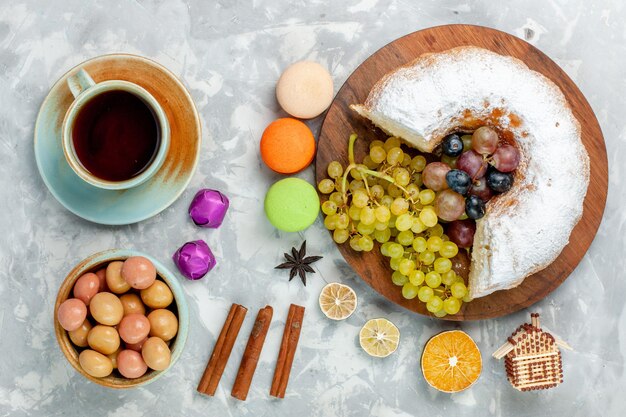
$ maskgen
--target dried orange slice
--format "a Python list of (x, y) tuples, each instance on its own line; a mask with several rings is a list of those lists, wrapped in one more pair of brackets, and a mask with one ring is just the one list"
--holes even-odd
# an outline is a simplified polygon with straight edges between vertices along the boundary
[(482, 360), (480, 352), (476, 344), (471, 337), (464, 332), (459, 330), (441, 332), (429, 340), (424, 349), (421, 360), (421, 366), (424, 377), (429, 385), (443, 392), (452, 393), (461, 391), (469, 387), (479, 378), (482, 368)]
[(359, 335), (360, 345), (369, 355), (376, 357), (385, 357), (395, 352), (398, 346), (400, 337), (400, 333), (398, 329), (393, 323), (386, 319), (382, 318), (370, 319), (362, 328)]
[(338, 283), (328, 283), (322, 290), (319, 297), (319, 304), (322, 311), (328, 318), (335, 320), (343, 320), (347, 318), (356, 310), (357, 304), (357, 296), (353, 289), (348, 286)]

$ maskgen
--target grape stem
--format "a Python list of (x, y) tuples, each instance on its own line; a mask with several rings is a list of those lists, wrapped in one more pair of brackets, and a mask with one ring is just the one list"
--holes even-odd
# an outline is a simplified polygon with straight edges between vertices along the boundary
[(342, 194), (344, 205), (348, 206), (347, 205), (348, 201), (348, 196), (346, 192), (346, 188), (347, 178), (349, 174), (350, 171), (354, 168), (356, 168), (356, 164), (352, 163), (346, 168), (342, 180)]
[[(410, 193), (402, 186), (396, 183), (395, 179), (388, 175), (380, 173), (379, 172), (359, 167), (356, 168), (362, 175), (365, 174), (380, 178), (385, 180), (393, 184), (403, 192), (411, 203), (414, 204), (416, 203), (412, 198)], [(364, 178), (365, 180), (365, 175)]]
[(350, 165), (355, 165), (354, 146), (354, 144), (359, 136), (355, 133), (350, 134), (348, 152), (349, 161)]
[(399, 185), (392, 176), (358, 166), (355, 161), (354, 150), (354, 145), (358, 137), (357, 133), (352, 133), (350, 136), (348, 145), (348, 156), (350, 164), (349, 164), (344, 173), (342, 180), (342, 195), (344, 203), (347, 205), (348, 199), (346, 188), (347, 179), (350, 171), (356, 168), (362, 176), (368, 194), (371, 200), (371, 195), (367, 181), (366, 175), (371, 175), (371, 176), (383, 179), (393, 184), (401, 190), (412, 204), (416, 203), (411, 196), (411, 194), (404, 187)]
[[(373, 197), (371, 193), (367, 179), (364, 175), (363, 177), (363, 180), (366, 191), (370, 200), (374, 202), (376, 206), (379, 206), (379, 204)], [(362, 171), (360, 170), (358, 171), (362, 173)]]
[[(395, 184), (395, 179), (389, 175), (383, 174), (373, 170), (367, 169), (361, 167), (357, 167), (357, 169), (362, 175), (365, 174), (384, 179), (385, 180), (390, 182), (391, 183)], [(402, 188), (396, 184), (399, 188), (404, 189)]]

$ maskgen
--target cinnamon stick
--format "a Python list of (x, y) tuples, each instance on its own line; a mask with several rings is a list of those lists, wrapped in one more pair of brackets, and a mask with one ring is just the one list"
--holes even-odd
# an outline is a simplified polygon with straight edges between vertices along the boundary
[(284, 398), (299, 338), (301, 330), (305, 308), (297, 305), (291, 304), (283, 335), (271, 388), (270, 395), (279, 398)]
[(230, 395), (245, 402), (264, 343), (271, 322), (273, 311), (271, 305), (264, 308), (260, 309), (253, 327), (245, 349), (235, 381)]
[(212, 396), (214, 395), (229, 358), (236, 339), (244, 319), (247, 312), (246, 308), (237, 304), (233, 304), (230, 310), (223, 327), (220, 333), (203, 375), (197, 388), (200, 393)]

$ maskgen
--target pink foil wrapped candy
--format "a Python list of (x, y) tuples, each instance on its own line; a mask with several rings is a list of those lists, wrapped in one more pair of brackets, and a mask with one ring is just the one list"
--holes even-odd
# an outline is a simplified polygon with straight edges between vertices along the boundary
[(191, 280), (198, 280), (208, 273), (216, 264), (216, 259), (206, 242), (202, 240), (198, 240), (186, 243), (174, 253), (173, 260), (182, 275)]
[(196, 225), (209, 228), (216, 228), (221, 225), (229, 205), (229, 201), (227, 197), (219, 191), (210, 189), (202, 189), (197, 192), (190, 205), (189, 210), (189, 214)]

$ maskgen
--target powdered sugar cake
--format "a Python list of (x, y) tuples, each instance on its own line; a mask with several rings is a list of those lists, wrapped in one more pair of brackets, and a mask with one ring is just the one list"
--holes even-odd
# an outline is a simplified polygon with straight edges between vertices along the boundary
[[(374, 139), (385, 140), (388, 136), (350, 108), (352, 104), (365, 102), (374, 85), (387, 74), (428, 53), (441, 53), (457, 47), (476, 46), (519, 59), (529, 68), (546, 76), (562, 91), (576, 119), (580, 121), (581, 138), (590, 159), (590, 182), (583, 203), (583, 216), (571, 232), (570, 241), (555, 260), (543, 269), (525, 278), (519, 286), (505, 291), (498, 291), (464, 304), (458, 314), (445, 316), (444, 320), (464, 321), (499, 317), (525, 308), (543, 299), (567, 279), (585, 280), (585, 275), (570, 275), (583, 258), (595, 236), (605, 208), (608, 184), (608, 166), (603, 135), (592, 108), (574, 82), (554, 61), (532, 45), (512, 35), (493, 29), (471, 25), (445, 25), (420, 30), (390, 42), (361, 63), (347, 79), (338, 92), (325, 117), (320, 131), (316, 159), (316, 183), (328, 177), (327, 168), (329, 163), (335, 160), (347, 166), (348, 162), (347, 138), (354, 132), (359, 136), (354, 148), (356, 160), (362, 160), (369, 152), (369, 145)], [(356, 252), (347, 244), (337, 245), (341, 254), (359, 277), (373, 289), (390, 301), (416, 313), (432, 316), (427, 310), (425, 304), (415, 299), (406, 299), (390, 278), (392, 271), (387, 260), (376, 246), (371, 252)], [(496, 109), (487, 118), (500, 118), (502, 109)], [(514, 126), (522, 122), (511, 113), (509, 122)], [(472, 122), (469, 112), (466, 123), (485, 124), (479, 118)], [(328, 196), (320, 195), (323, 202)]]
[(589, 182), (589, 158), (582, 142), (580, 126), (561, 91), (554, 83), (540, 73), (531, 70), (520, 60), (481, 48), (469, 46), (420, 56), (416, 60), (385, 75), (372, 89), (364, 104), (350, 107), (390, 134), (400, 137), (410, 145), (424, 152), (431, 152), (449, 132), (460, 130), (471, 130), (485, 123), (495, 126), (508, 139), (516, 142), (521, 154), (521, 162), (516, 172), (513, 188), (488, 203), (485, 217), (477, 221), (469, 280), (470, 295), (475, 298), (485, 296), (495, 291), (516, 287), (528, 276), (544, 268), (555, 260), (567, 244), (572, 230), (582, 216), (584, 199)]

